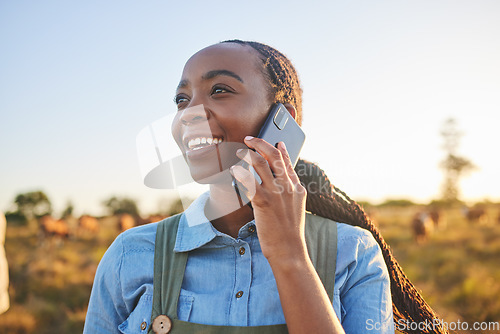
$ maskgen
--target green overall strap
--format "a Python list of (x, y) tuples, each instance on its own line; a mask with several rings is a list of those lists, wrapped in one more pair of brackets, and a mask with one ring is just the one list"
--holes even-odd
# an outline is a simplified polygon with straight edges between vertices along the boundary
[(329, 219), (306, 212), (305, 237), (309, 255), (314, 266), (319, 276), (332, 303), (333, 303), (333, 299), (335, 278), (337, 251), (337, 224)]
[[(180, 219), (183, 214), (177, 214), (158, 223), (155, 241), (154, 268), (153, 297), (152, 319), (159, 315), (164, 314), (177, 318), (177, 304), (180, 292), (188, 255), (187, 252), (173, 252), (175, 245), (177, 232)], [(181, 279), (173, 279), (179, 277)]]
[[(230, 334), (238, 333), (249, 334), (271, 334), (288, 333), (286, 324), (277, 325), (244, 327), (236, 326), (219, 326), (199, 324), (182, 321), (177, 318), (177, 304), (181, 289), (188, 253), (184, 252), (176, 253), (172, 251), (175, 245), (177, 230), (181, 215), (176, 215), (158, 223), (155, 245), (154, 268), (154, 287), (153, 304), (151, 321), (152, 325), (148, 333), (185, 333)], [(335, 270), (337, 235), (336, 223), (324, 218), (306, 213), (306, 239), (311, 259), (328, 293), (330, 300), (333, 300), (333, 291), (335, 276)], [(156, 328), (156, 332), (152, 328)]]

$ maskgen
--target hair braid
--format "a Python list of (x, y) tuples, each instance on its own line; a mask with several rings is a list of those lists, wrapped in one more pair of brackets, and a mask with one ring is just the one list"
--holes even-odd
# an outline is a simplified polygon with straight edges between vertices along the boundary
[[(302, 183), (307, 190), (306, 209), (315, 214), (339, 222), (361, 227), (371, 232), (381, 249), (390, 276), (394, 321), (404, 320), (412, 322), (429, 322), (434, 325), (425, 330), (412, 331), (409, 327), (401, 332), (410, 333), (449, 333), (441, 324), (434, 324), (434, 320), (438, 318), (434, 312), (404, 273), (401, 267), (393, 256), (391, 250), (376, 227), (371, 221), (362, 208), (342, 191), (330, 183), (324, 171), (315, 164), (299, 159), (295, 169)], [(302, 91), (297, 72), (287, 57), (277, 50), (262, 43), (237, 40), (229, 40), (222, 43), (227, 42), (250, 46), (260, 54), (263, 62), (263, 74), (268, 79), (270, 96), (273, 102), (290, 103), (296, 108), (296, 121), (300, 126), (302, 118)]]
[[(401, 267), (393, 256), (389, 246), (385, 241), (376, 227), (371, 221), (362, 208), (345, 193), (330, 183), (324, 171), (315, 164), (299, 159), (295, 169), (303, 185), (308, 191), (306, 203), (306, 210), (323, 217), (339, 222), (361, 227), (371, 232), (381, 249), (389, 274), (391, 282), (391, 290), (393, 305), (394, 320), (398, 321), (401, 319), (413, 322), (428, 322), (432, 323), (433, 319), (439, 319), (404, 273)], [(436, 326), (431, 330), (429, 325), (429, 331), (417, 331), (423, 333), (447, 333), (446, 329), (441, 326)]]

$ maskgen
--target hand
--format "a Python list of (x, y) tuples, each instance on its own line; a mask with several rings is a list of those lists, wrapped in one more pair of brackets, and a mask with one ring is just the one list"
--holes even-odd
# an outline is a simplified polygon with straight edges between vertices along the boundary
[(245, 161), (255, 169), (262, 181), (260, 185), (251, 172), (240, 166), (234, 166), (230, 169), (233, 175), (246, 189), (242, 190), (252, 203), (257, 231), (262, 251), (272, 266), (275, 259), (281, 264), (285, 264), (287, 260), (296, 260), (307, 255), (304, 232), (305, 216), (306, 189), (302, 186), (298, 177), (294, 170), (284, 143), (280, 142), (276, 148), (264, 140), (248, 136), (245, 140), (245, 144), (256, 151), (248, 150), (238, 150), (237, 156)]

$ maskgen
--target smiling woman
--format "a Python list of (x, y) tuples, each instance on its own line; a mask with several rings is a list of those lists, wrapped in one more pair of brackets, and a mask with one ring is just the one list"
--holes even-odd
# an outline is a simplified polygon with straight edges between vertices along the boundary
[[(284, 143), (275, 146), (257, 137), (273, 103), (282, 103), (300, 125), (302, 115), (301, 90), (297, 74), (289, 60), (277, 50), (261, 43), (233, 40), (210, 46), (198, 52), (187, 61), (174, 99), (178, 109), (171, 130), (195, 181), (209, 184), (210, 191), (200, 196), (183, 213), (160, 222), (132, 229), (120, 235), (106, 252), (97, 270), (88, 310), (84, 332), (170, 333), (329, 333), (394, 332), (393, 320), (435, 323), (435, 315), (403, 273), (380, 234), (358, 205), (332, 184), (317, 165), (300, 160), (294, 169)], [(250, 171), (236, 164), (242, 160), (252, 166), (263, 182), (258, 182)], [(439, 324), (427, 332), (446, 333)], [(240, 197), (244, 193), (252, 205), (243, 205)], [(240, 194), (233, 184), (235, 178), (242, 186)]]

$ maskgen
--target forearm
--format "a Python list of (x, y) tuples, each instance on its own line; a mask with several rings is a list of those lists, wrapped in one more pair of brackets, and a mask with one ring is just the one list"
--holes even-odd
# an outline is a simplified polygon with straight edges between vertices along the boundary
[(282, 306), (289, 333), (345, 333), (335, 313), (331, 302), (317, 273), (306, 252), (303, 256), (287, 261), (276, 261), (276, 263), (270, 263), (276, 280)]

